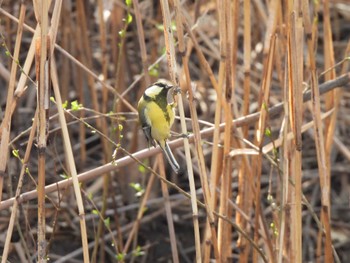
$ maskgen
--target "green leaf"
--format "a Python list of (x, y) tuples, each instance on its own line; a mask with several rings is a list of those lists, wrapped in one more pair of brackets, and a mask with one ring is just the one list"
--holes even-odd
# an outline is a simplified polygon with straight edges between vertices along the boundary
[(126, 23), (129, 24), (133, 21), (133, 18), (131, 14), (129, 13), (127, 14)]
[[(170, 27), (172, 31), (176, 31), (177, 30), (176, 25), (176, 21), (172, 21)], [(157, 24), (156, 27), (159, 31), (164, 31), (164, 25), (162, 24)]]
[(133, 255), (136, 257), (144, 255), (145, 252), (141, 250), (141, 247), (140, 246), (136, 246), (138, 247), (133, 251)]
[(67, 109), (68, 105), (68, 101), (66, 100), (62, 105), (63, 108), (66, 109)]
[(68, 175), (67, 175), (63, 173), (64, 174), (60, 174), (60, 177), (64, 179), (67, 179), (68, 177)]
[(124, 261), (125, 255), (124, 253), (119, 253), (116, 255), (116, 259), (119, 261)]
[(92, 214), (97, 215), (99, 214), (98, 210), (94, 209), (92, 210)]
[(71, 110), (73, 111), (77, 111), (83, 108), (83, 105), (78, 103), (78, 101), (76, 100), (74, 101), (72, 101), (71, 104)]
[(126, 34), (126, 31), (124, 30), (122, 30), (118, 32), (119, 36), (122, 38), (124, 38)]
[(125, 0), (125, 5), (126, 3), (127, 7), (131, 7), (132, 5), (132, 0)]
[(135, 196), (137, 197), (141, 197), (144, 193), (145, 191), (139, 183), (130, 183), (130, 186), (136, 191)]
[(146, 172), (146, 168), (142, 165), (139, 165), (138, 168), (139, 172), (144, 173)]
[(13, 152), (12, 153), (14, 157), (19, 158), (19, 150), (15, 149), (11, 151)]
[(265, 129), (265, 134), (267, 137), (271, 137), (272, 134), (270, 129), (268, 128)]
[(110, 217), (106, 217), (108, 218), (104, 219), (104, 223), (107, 228), (111, 227), (110, 226)]
[(157, 24), (156, 27), (159, 31), (164, 31), (164, 28), (163, 24)]
[(151, 68), (150, 67), (149, 74), (149, 75), (153, 77), (157, 77), (159, 76), (159, 72), (158, 68), (159, 70), (159, 66), (157, 63), (156, 65)]
[(130, 183), (130, 185), (133, 189), (137, 191), (141, 191), (142, 189), (141, 185), (138, 183)]

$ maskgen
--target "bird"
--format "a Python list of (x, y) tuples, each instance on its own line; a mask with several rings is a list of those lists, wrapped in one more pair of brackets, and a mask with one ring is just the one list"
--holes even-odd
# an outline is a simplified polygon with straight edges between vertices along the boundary
[(178, 175), (180, 171), (180, 167), (173, 154), (168, 144), (168, 140), (170, 136), (170, 131), (175, 119), (175, 110), (176, 104), (174, 96), (182, 90), (179, 87), (175, 86), (168, 81), (161, 79), (151, 85), (145, 90), (138, 103), (138, 107), (139, 121), (142, 127), (143, 132), (150, 146), (152, 144), (155, 148), (158, 143), (174, 172)]

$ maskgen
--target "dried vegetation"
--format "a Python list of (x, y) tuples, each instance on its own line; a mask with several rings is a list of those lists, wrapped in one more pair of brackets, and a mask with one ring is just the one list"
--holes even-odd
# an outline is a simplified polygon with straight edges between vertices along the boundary
[[(0, 1), (1, 36), (0, 71), (0, 218), (2, 262), (81, 262), (278, 262), (350, 262), (350, 196), (349, 105), (350, 4), (346, 0), (304, 1), (221, 0), (215, 1), (109, 1), (58, 1)], [(189, 133), (189, 137), (173, 139), (171, 144), (179, 162), (188, 171), (184, 175), (174, 176), (157, 148), (149, 149), (137, 122), (136, 104), (145, 87), (159, 78), (169, 78), (183, 90), (178, 99), (178, 119), (173, 129), (178, 133)]]

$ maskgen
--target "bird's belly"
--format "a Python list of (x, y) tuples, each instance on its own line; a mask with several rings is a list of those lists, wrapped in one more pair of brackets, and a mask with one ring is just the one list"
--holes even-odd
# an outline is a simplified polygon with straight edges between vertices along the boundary
[(154, 105), (149, 105), (153, 108), (149, 109), (149, 114), (147, 114), (151, 123), (151, 132), (152, 138), (159, 142), (161, 142), (165, 140), (169, 137), (170, 133), (170, 128), (174, 121), (174, 115), (173, 111), (171, 107), (167, 108), (168, 112), (169, 119), (166, 119), (166, 118), (163, 111), (156, 104)]

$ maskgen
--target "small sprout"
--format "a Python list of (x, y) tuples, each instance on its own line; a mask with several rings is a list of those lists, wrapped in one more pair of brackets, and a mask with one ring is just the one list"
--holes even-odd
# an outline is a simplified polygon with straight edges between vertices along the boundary
[(158, 77), (159, 75), (159, 66), (157, 63), (156, 65), (150, 68), (149, 72), (148, 72), (150, 76), (154, 77)]
[(145, 190), (142, 187), (139, 183), (130, 183), (130, 186), (136, 191), (135, 196), (137, 197), (141, 197), (144, 193)]
[[(162, 24), (157, 24), (156, 27), (159, 31), (164, 31), (164, 25)], [(171, 23), (171, 29), (172, 31), (176, 31), (176, 23), (177, 22), (173, 21)]]
[(119, 261), (124, 261), (125, 255), (124, 253), (119, 253), (116, 255), (116, 259)]
[(278, 236), (278, 230), (276, 225), (274, 225), (276, 224), (272, 222), (271, 224), (270, 222), (270, 227), (273, 232), (274, 235), (277, 236)]
[(62, 174), (59, 175), (59, 176), (64, 179), (68, 179), (68, 175), (64, 173)]
[(161, 54), (165, 54), (166, 52), (166, 47), (163, 47), (161, 52), (163, 53)]
[(133, 21), (133, 18), (131, 14), (129, 13), (127, 14), (126, 23), (129, 24)]
[(159, 31), (163, 31), (164, 29), (164, 28), (163, 24), (157, 24), (156, 27)]
[(83, 108), (83, 105), (78, 103), (78, 101), (76, 100), (74, 101), (72, 101), (71, 104), (71, 110), (73, 111), (77, 111)]
[(12, 151), (13, 156), (17, 158), (19, 158), (19, 150), (15, 149)]
[(118, 148), (116, 148), (113, 153), (112, 155), (112, 159), (115, 160), (117, 158)]
[(267, 200), (270, 204), (273, 200), (273, 196), (269, 194), (267, 197)]
[(98, 210), (94, 209), (92, 210), (92, 214), (97, 215), (99, 214)]
[(25, 169), (25, 173), (27, 174), (31, 173), (29, 171), (29, 168), (27, 166)]
[(268, 107), (266, 103), (267, 102), (263, 102), (262, 107), (264, 110), (268, 111)]
[(271, 137), (272, 134), (270, 129), (268, 128), (265, 129), (265, 134), (267, 137)]
[(50, 100), (51, 102), (56, 103), (55, 98), (52, 96), (50, 96)]
[(144, 255), (145, 253), (146, 252), (142, 251), (140, 246), (136, 246), (138, 247), (133, 251), (133, 255), (136, 257)]
[(120, 124), (118, 126), (119, 131), (123, 131), (123, 126), (124, 125)]
[(93, 196), (93, 195), (90, 191), (87, 196), (89, 200), (92, 200)]
[(66, 100), (62, 105), (63, 109), (67, 109), (68, 105), (68, 101)]
[(139, 164), (138, 169), (141, 173), (145, 173), (146, 171), (145, 167), (143, 166), (145, 165), (140, 165)]
[(119, 36), (122, 38), (124, 38), (126, 34), (126, 31), (124, 30), (122, 30), (118, 32)]
[(278, 153), (278, 149), (277, 148), (273, 148), (272, 152), (273, 154), (273, 156), (277, 157)]
[(107, 228), (111, 227), (110, 226), (110, 217), (106, 217), (108, 218), (104, 219), (104, 223)]
[(125, 0), (125, 3), (127, 7), (131, 7), (132, 5), (132, 0)]

